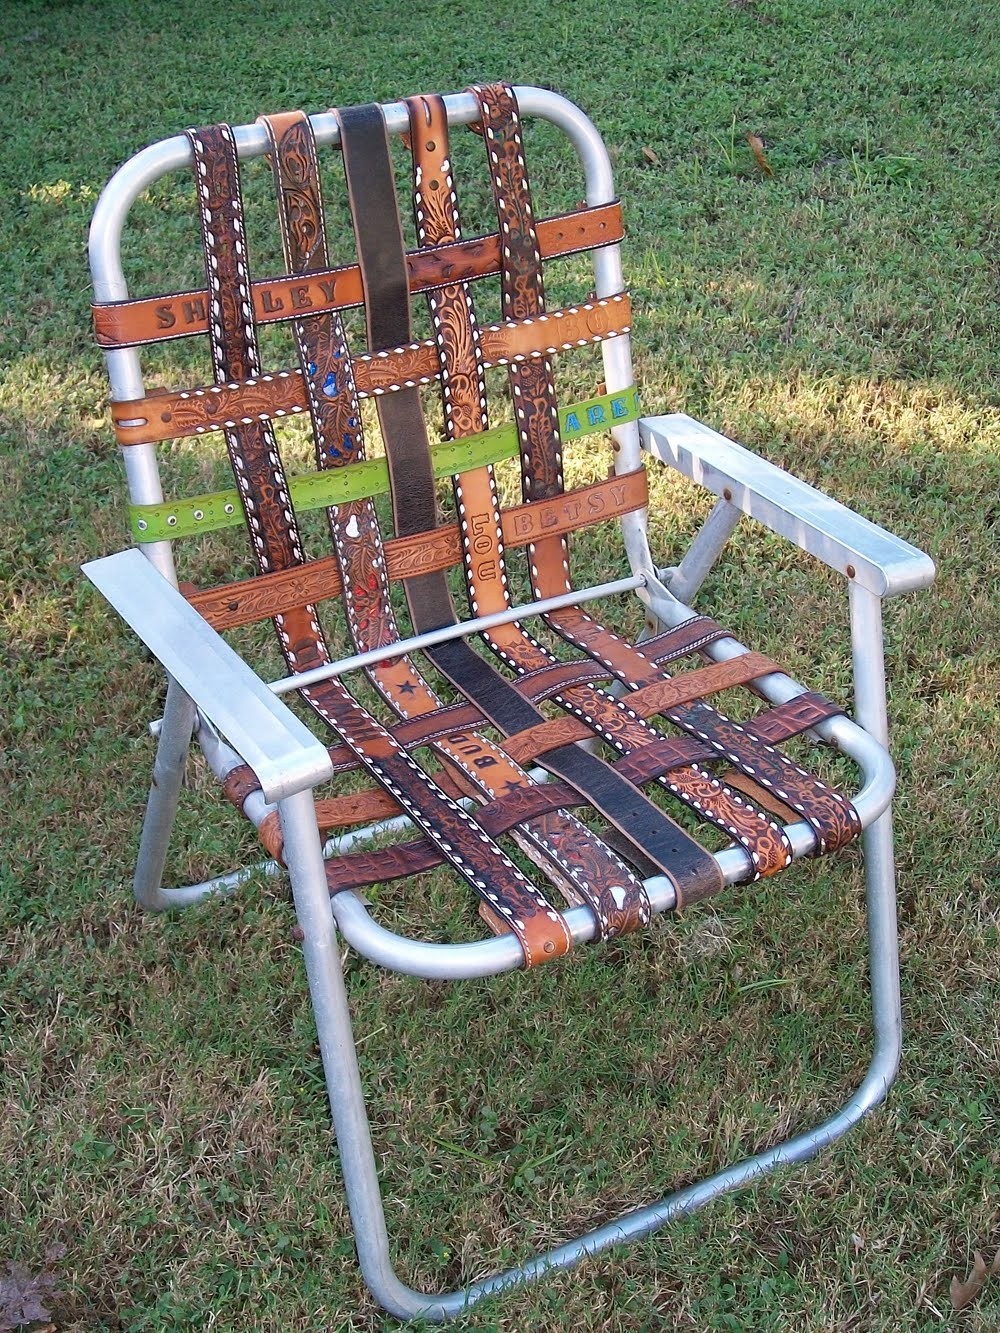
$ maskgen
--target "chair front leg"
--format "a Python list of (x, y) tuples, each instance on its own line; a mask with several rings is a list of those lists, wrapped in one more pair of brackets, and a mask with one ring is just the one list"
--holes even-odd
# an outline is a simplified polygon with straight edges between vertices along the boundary
[[(894, 843), (891, 807), (864, 831), (863, 842), (868, 914), (873, 1015), (877, 1050), (881, 1053), (887, 1090), (899, 1066), (902, 1032), (895, 888)], [(849, 596), (856, 720), (886, 749), (889, 743), (881, 597), (851, 579)]]
[(333, 917), (312, 790), (301, 791), (279, 801), (285, 854), (299, 926), (303, 937), (302, 946), (333, 1121), (361, 1272), (374, 1297), (389, 1311), (405, 1319), (425, 1309), (429, 1299), (403, 1284), (392, 1269), (386, 1225), (358, 1062), (340, 953), (340, 944)]

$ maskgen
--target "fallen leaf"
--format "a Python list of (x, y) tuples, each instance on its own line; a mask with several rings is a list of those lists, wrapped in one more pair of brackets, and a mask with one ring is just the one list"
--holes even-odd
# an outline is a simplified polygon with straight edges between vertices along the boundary
[(747, 132), (745, 136), (760, 170), (769, 178), (774, 177), (774, 171), (766, 156), (764, 149), (764, 143), (761, 137), (751, 132)]
[(657, 166), (661, 165), (661, 161), (657, 153), (649, 147), (643, 146), (642, 151), (645, 158), (652, 164)]
[[(8, 1261), (5, 1274), (0, 1276), (0, 1333), (7, 1333), (52, 1317), (40, 1298), (44, 1295), (47, 1299), (54, 1291), (57, 1282), (52, 1266), (66, 1255), (66, 1245), (56, 1241), (45, 1250), (45, 1267), (34, 1277), (20, 1265)], [(41, 1333), (56, 1329), (55, 1325), (50, 1323)]]
[(986, 1280), (987, 1270), (982, 1254), (975, 1250), (972, 1270), (964, 1283), (956, 1277), (952, 1278), (950, 1286), (950, 1296), (952, 1307), (956, 1312), (964, 1309), (974, 1301)]
[(40, 1299), (43, 1294), (52, 1290), (55, 1282), (54, 1275), (46, 1269), (34, 1278), (22, 1266), (8, 1262), (6, 1276), (0, 1276), (0, 1333), (8, 1333), (30, 1323), (50, 1319), (50, 1313)]

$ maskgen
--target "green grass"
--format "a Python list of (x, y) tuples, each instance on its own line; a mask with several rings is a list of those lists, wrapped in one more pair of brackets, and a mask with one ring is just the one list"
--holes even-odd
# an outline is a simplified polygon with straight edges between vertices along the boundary
[[(127, 545), (120, 468), (109, 425), (102, 365), (89, 333), (85, 230), (101, 184), (131, 152), (184, 126), (300, 105), (313, 110), (504, 75), (557, 87), (590, 111), (611, 144), (630, 233), (625, 263), (636, 306), (638, 367), (648, 409), (691, 411), (931, 551), (940, 569), (933, 591), (889, 606), (890, 703), (903, 789), (897, 810), (906, 1043), (903, 1072), (886, 1108), (820, 1162), (714, 1206), (632, 1250), (481, 1308), (460, 1327), (505, 1329), (994, 1330), (1000, 1322), (1000, 1280), (993, 1279), (966, 1313), (951, 1313), (948, 1282), (998, 1246), (997, 959), (1000, 402), (996, 369), (1000, 45), (992, 5), (765, 0), (547, 4), (396, 5), (41, 3), (7, 2), (0, 42), (6, 145), (0, 164), (0, 446), (3, 458), (1, 727), (5, 826), (0, 854), (0, 1259), (39, 1273), (49, 1245), (65, 1243), (49, 1305), (58, 1329), (386, 1329), (356, 1270), (290, 907), (273, 884), (172, 920), (143, 918), (129, 902), (129, 881), (152, 749), (142, 727), (160, 698), (158, 673), (77, 571), (79, 561)], [(862, 1071), (867, 1010), (857, 858), (845, 870), (816, 865), (538, 974), (454, 988), (389, 977), (349, 959), (349, 977), (397, 1257), (410, 1280), (435, 1286), (469, 1279), (777, 1138), (833, 1109)], [(849, 692), (842, 590), (831, 576), (748, 527), (704, 597), (738, 631), (835, 696)], [(216, 811), (204, 770), (193, 771), (170, 873), (199, 879), (253, 853), (246, 831)], [(190, 274), (190, 232), (158, 188), (142, 205), (141, 249), (169, 285)], [(656, 479), (653, 531), (665, 564), (674, 559), (707, 503), (678, 480)], [(577, 189), (540, 133), (528, 141), (534, 178), (550, 206), (573, 204)], [(598, 530), (576, 549), (581, 577), (606, 569), (607, 536)], [(215, 464), (187, 451), (178, 470), (204, 487)], [(745, 133), (762, 135), (774, 178), (757, 170)], [(156, 364), (165, 379), (194, 356), (181, 345)], [(778, 570), (773, 590), (758, 589), (764, 562)]]

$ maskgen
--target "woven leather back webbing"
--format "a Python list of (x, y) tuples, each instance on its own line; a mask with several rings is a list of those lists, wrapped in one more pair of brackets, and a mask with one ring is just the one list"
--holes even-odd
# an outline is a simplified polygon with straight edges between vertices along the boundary
[[(377, 108), (369, 113), (341, 113), (342, 146), (359, 256), (366, 284), (366, 310), (378, 308), (378, 320), (369, 319), (369, 337), (376, 351), (380, 340), (405, 343), (411, 335), (403, 246), (384, 125)], [(677, 883), (680, 896), (688, 888), (695, 896), (719, 885), (719, 872), (713, 857), (603, 761), (572, 745), (549, 751), (539, 762), (578, 789), (601, 814)], [(428, 440), (416, 390), (404, 388), (377, 402), (389, 464), (397, 531), (402, 535), (427, 528), (433, 521), (435, 499)], [(502, 676), (464, 642), (456, 641), (426, 650), (437, 668), (505, 733), (520, 731), (544, 719)], [(454, 622), (454, 611), (443, 574), (416, 575), (404, 584), (414, 626), (419, 631)], [(643, 895), (635, 910), (645, 916), (649, 911)], [(466, 515), (460, 510), (460, 526), (465, 526)]]

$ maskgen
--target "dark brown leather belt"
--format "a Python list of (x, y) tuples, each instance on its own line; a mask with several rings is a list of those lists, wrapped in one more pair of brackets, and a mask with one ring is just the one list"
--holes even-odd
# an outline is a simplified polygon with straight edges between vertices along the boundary
[[(335, 466), (363, 458), (364, 446), (357, 397), (342, 329), (335, 315), (321, 314), (293, 321), (304, 380), (309, 390), (319, 466)], [(400, 638), (389, 599), (387, 563), (373, 504), (363, 500), (328, 510), (342, 576), (349, 630), (360, 652), (390, 644)], [(286, 261), (293, 272), (307, 273), (310, 263), (321, 265), (327, 261), (321, 221), (315, 148), (306, 117), (294, 115), (267, 120), (282, 216)], [(633, 878), (619, 858), (607, 852), (579, 822), (560, 811), (548, 811), (511, 832), (522, 848), (574, 903), (580, 901), (596, 864), (604, 873), (604, 884), (625, 885)], [(444, 773), (457, 788), (452, 794), (493, 800), (502, 792), (531, 782), (503, 751), (473, 732), (459, 732), (456, 725), (432, 742), (448, 764)], [(405, 717), (440, 711), (439, 701), (408, 659), (400, 656), (369, 670), (371, 680), (391, 705)], [(485, 894), (486, 915), (496, 929), (508, 929), (513, 919), (529, 961), (538, 954), (538, 903), (526, 902), (523, 893), (506, 901), (511, 912), (498, 916), (495, 897)], [(610, 896), (593, 896), (601, 933), (610, 935), (631, 925)], [(550, 957), (570, 946), (567, 931), (561, 939), (548, 923), (551, 914), (543, 911), (543, 952)]]
[[(369, 315), (369, 339), (374, 349), (407, 341), (410, 333), (408, 299), (403, 247), (384, 125), (377, 107), (365, 113), (355, 110), (341, 117), (342, 144)], [(679, 895), (702, 875), (719, 884), (719, 871), (713, 858), (629, 784), (622, 782), (608, 765), (574, 745), (548, 751), (542, 765), (578, 789), (596, 809), (678, 883)], [(377, 401), (389, 465), (397, 532), (404, 537), (434, 525), (435, 499), (428, 440), (416, 391), (405, 389)], [(451, 642), (426, 650), (437, 667), (505, 733), (522, 730), (544, 720), (510, 683), (463, 642)], [(456, 615), (442, 574), (419, 574), (403, 582), (412, 619), (417, 632), (453, 623)], [(460, 506), (459, 519), (464, 541), (470, 536), (465, 514)]]

